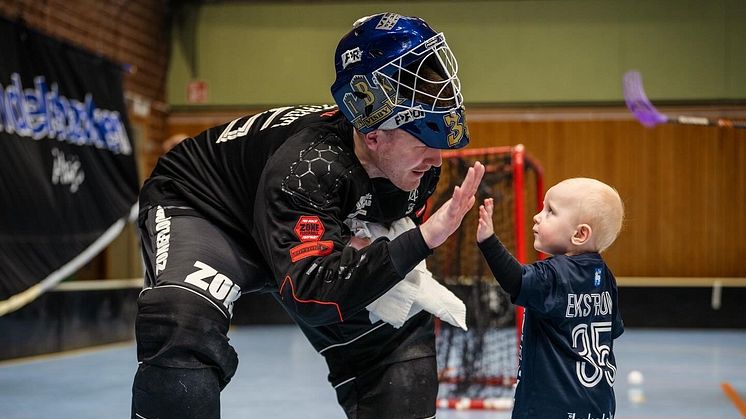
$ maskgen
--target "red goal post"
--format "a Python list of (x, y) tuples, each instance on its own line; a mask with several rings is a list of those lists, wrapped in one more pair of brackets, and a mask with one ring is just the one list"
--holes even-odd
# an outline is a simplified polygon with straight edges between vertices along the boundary
[(529, 263), (529, 253), (538, 257), (527, 238), (532, 235), (532, 215), (541, 209), (543, 198), (543, 171), (539, 163), (527, 153), (523, 145), (469, 149), (443, 152), (443, 163), (440, 182), (428, 208), (437, 208), (450, 197), (454, 187), (462, 181), (468, 168), (479, 160), (487, 170), (477, 193), (477, 204), (465, 217), (460, 228), (427, 260), (428, 267), (436, 278), (463, 300), (467, 307), (468, 333), (444, 323), (438, 323), (437, 340), (439, 377), (441, 382), (438, 404), (440, 408), (509, 410), (512, 406), (512, 391), (516, 378), (521, 326), (523, 314), (521, 308), (511, 304), (508, 296), (497, 284), (476, 245), (476, 227), (478, 220), (478, 205), (487, 197), (493, 198), (495, 203), (494, 224), (496, 234), (521, 263)]

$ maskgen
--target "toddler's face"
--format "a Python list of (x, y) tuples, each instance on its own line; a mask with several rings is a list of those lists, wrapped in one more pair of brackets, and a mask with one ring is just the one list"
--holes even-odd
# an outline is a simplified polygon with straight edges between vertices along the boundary
[(543, 210), (533, 217), (534, 248), (539, 251), (553, 255), (565, 254), (571, 251), (572, 247), (571, 240), (577, 228), (580, 198), (577, 186), (566, 183), (559, 183), (548, 190), (545, 196)]

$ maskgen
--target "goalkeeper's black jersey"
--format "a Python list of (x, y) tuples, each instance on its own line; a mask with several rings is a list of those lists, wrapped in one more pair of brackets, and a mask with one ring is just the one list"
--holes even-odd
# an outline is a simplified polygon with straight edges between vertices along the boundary
[[(431, 253), (417, 228), (393, 240), (379, 239), (363, 250), (358, 251), (348, 246), (350, 231), (344, 221), (349, 218), (385, 223), (407, 216), (415, 216), (424, 209), (427, 198), (434, 192), (440, 169), (434, 167), (423, 177), (418, 190), (404, 192), (383, 178), (370, 179), (353, 151), (353, 128), (334, 106), (305, 106), (274, 109), (255, 115), (242, 117), (183, 141), (160, 159), (140, 195), (141, 212), (156, 204), (191, 207), (249, 247), (256, 250), (256, 254), (247, 256), (266, 268), (286, 309), (306, 328), (343, 323), (398, 282), (420, 261)], [(309, 338), (318, 350), (341, 340), (328, 330)]]

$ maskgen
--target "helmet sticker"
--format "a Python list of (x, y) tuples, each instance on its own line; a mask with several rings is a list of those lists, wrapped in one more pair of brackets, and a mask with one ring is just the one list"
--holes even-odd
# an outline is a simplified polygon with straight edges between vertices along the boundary
[(449, 147), (453, 147), (459, 144), (463, 138), (465, 134), (468, 136), (468, 128), (464, 122), (463, 113), (452, 112), (444, 115), (443, 118), (446, 126), (450, 128), (450, 131), (447, 136), (447, 142)]
[(386, 13), (381, 16), (380, 22), (376, 25), (375, 29), (382, 30), (391, 30), (396, 24), (401, 17), (401, 15), (393, 13)]
[(342, 55), (342, 66), (346, 69), (348, 65), (353, 63), (360, 62), (362, 53), (359, 47), (349, 50), (345, 51)]
[(397, 113), (391, 118), (383, 123), (378, 127), (381, 129), (394, 129), (413, 121), (417, 119), (425, 118), (426, 115), (421, 106), (417, 106), (415, 107), (406, 109)]
[[(388, 100), (384, 91), (393, 89), (388, 82), (380, 84), (375, 83), (377, 78), (373, 77), (374, 83), (371, 83), (365, 75), (357, 75), (352, 78), (350, 85), (353, 91), (344, 94), (344, 104), (353, 117), (352, 123), (359, 129), (372, 128), (392, 114), (394, 107), (392, 103)], [(376, 104), (381, 105), (376, 110), (372, 107)], [(374, 110), (369, 115), (367, 114), (372, 108)]]

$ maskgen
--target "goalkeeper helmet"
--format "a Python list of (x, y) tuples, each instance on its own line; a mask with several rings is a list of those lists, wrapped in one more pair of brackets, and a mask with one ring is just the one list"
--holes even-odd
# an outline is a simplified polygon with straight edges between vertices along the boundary
[(360, 132), (367, 133), (377, 129), (403, 129), (430, 147), (441, 149), (461, 148), (468, 144), (469, 138), (466, 122), (460, 83), (457, 77), (457, 63), (442, 33), (436, 33), (423, 19), (390, 13), (384, 13), (358, 19), (352, 30), (341, 39), (336, 50), (335, 60), (336, 80), (331, 88), (332, 94), (342, 113)]

